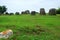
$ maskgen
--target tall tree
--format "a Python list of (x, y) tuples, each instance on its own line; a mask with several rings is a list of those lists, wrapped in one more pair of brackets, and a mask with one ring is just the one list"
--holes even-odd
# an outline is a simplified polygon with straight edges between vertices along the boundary
[(2, 6), (0, 6), (0, 15), (2, 12)]
[(60, 14), (60, 8), (57, 9), (57, 14)]
[(6, 6), (2, 6), (2, 13), (6, 12), (7, 10)]
[(0, 6), (0, 14), (2, 14), (7, 11), (7, 10), (6, 6)]

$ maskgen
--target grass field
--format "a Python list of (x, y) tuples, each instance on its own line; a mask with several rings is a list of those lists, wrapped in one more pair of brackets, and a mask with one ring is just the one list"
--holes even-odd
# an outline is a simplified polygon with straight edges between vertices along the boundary
[(2, 31), (8, 29), (12, 29), (14, 33), (14, 35), (8, 39), (0, 39), (1, 40), (60, 40), (60, 15), (53, 16), (45, 15), (47, 16), (35, 15), (36, 16), (28, 15), (14, 15), (8, 16), (10, 15), (3, 15), (5, 16), (0, 16), (0, 31)]

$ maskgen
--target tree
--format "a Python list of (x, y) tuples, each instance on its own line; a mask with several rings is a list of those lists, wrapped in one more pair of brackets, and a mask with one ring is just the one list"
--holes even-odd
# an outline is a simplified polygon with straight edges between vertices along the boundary
[(19, 12), (16, 12), (15, 15), (19, 15)]
[(7, 10), (6, 6), (0, 6), (0, 14), (5, 14), (3, 13), (7, 11)]
[(60, 14), (60, 8), (59, 8), (56, 10), (57, 14)]
[(0, 15), (2, 12), (2, 7), (0, 5)]
[(7, 10), (6, 6), (2, 6), (2, 13), (6, 12)]
[(30, 12), (31, 11), (27, 10), (26, 9), (25, 14), (30, 14)]
[(14, 13), (10, 13), (10, 15), (14, 15)]
[(21, 14), (25, 14), (24, 10), (23, 12), (22, 10)]

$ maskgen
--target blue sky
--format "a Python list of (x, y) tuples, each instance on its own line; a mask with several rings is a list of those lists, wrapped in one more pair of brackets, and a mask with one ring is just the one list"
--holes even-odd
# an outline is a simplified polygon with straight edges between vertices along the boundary
[(60, 7), (60, 0), (0, 0), (0, 4), (1, 6), (4, 5), (8, 8), (7, 11), (10, 12), (19, 12), (27, 10), (34, 11), (35, 11), (39, 12), (40, 8), (45, 8), (45, 9), (47, 13), (49, 9), (52, 8), (56, 8)]

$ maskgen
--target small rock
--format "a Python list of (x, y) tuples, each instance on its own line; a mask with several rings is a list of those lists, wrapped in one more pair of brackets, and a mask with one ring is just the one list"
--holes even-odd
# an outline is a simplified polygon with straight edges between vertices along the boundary
[(13, 35), (13, 31), (9, 29), (10, 30), (7, 30), (0, 32), (0, 38), (5, 38), (6, 39)]

